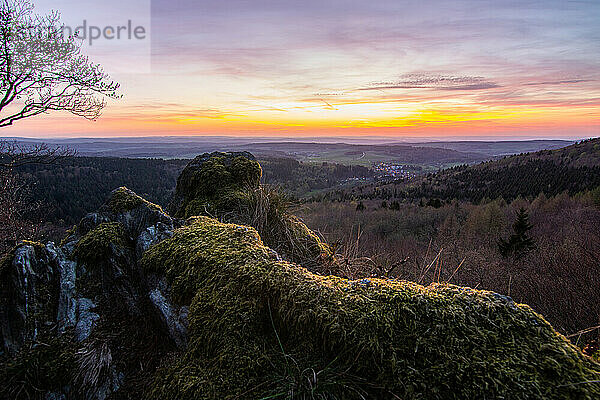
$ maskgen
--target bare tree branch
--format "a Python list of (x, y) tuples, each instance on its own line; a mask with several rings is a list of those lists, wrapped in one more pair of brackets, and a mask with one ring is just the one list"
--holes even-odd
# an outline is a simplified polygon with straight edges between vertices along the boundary
[(0, 170), (5, 169), (13, 169), (20, 166), (31, 164), (53, 164), (65, 158), (75, 156), (76, 152), (68, 147), (58, 146), (53, 147), (43, 143), (37, 143), (31, 144), (14, 141), (0, 140)]
[(52, 111), (66, 111), (93, 121), (98, 118), (106, 104), (106, 98), (116, 99), (122, 97), (118, 92), (119, 84), (111, 80), (99, 65), (93, 63), (83, 54), (75, 36), (65, 36), (59, 14), (55, 12), (42, 16), (33, 13), (33, 6), (30, 0), (0, 0), (0, 127), (9, 126), (18, 121)]

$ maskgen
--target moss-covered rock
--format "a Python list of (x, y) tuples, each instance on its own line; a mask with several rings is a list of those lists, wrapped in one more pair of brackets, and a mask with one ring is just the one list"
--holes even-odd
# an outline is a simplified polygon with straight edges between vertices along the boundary
[(228, 153), (214, 152), (200, 155), (190, 162), (182, 172), (178, 179), (174, 197), (169, 207), (169, 211), (177, 217), (184, 218), (194, 215), (201, 215), (207, 212), (212, 212), (220, 214), (234, 210), (237, 204), (235, 200), (236, 194), (248, 188), (255, 188), (259, 187), (262, 170), (259, 164), (251, 153), (245, 152), (234, 152)]
[(211, 216), (226, 222), (248, 225), (256, 228), (267, 245), (276, 251), (287, 260), (298, 263), (313, 270), (319, 270), (322, 264), (332, 262), (333, 254), (329, 246), (325, 243), (299, 219), (288, 212), (288, 202), (282, 194), (260, 184), (260, 180), (262, 173), (260, 165), (251, 154), (246, 152), (234, 153), (207, 153), (197, 157), (187, 165), (178, 180), (174, 198), (169, 207), (171, 212), (177, 217), (186, 218), (194, 216)]
[(147, 271), (166, 275), (175, 301), (190, 305), (189, 347), (184, 356), (175, 360), (156, 376), (150, 397), (165, 399), (262, 398), (332, 398), (345, 399), (378, 398), (428, 399), (443, 398), (501, 398), (520, 399), (543, 398), (559, 399), (570, 398), (592, 399), (600, 397), (600, 366), (584, 355), (527, 306), (515, 304), (508, 298), (493, 293), (448, 285), (421, 286), (410, 282), (373, 279), (356, 281), (316, 275), (303, 268), (278, 259), (263, 243), (254, 229), (202, 217), (175, 231), (173, 237), (154, 246), (144, 255), (143, 264)]
[(159, 206), (144, 199), (132, 191), (125, 187), (120, 187), (112, 192), (107, 203), (113, 213), (120, 213), (130, 211), (139, 207), (144, 206), (154, 210), (162, 212), (162, 208)]
[(72, 255), (78, 261), (91, 266), (96, 266), (101, 263), (108, 262), (115, 248), (127, 248), (123, 225), (117, 222), (107, 222), (100, 224), (86, 234), (77, 242)]
[(60, 244), (71, 252), (71, 248), (83, 237), (98, 226), (104, 223), (119, 223), (122, 229), (122, 235), (133, 245), (138, 257), (152, 244), (170, 236), (171, 231), (183, 222), (168, 216), (160, 206), (147, 201), (126, 187), (121, 187), (111, 192), (105, 203), (101, 206), (97, 212), (90, 213), (83, 218), (77, 226), (67, 232), (68, 236)]

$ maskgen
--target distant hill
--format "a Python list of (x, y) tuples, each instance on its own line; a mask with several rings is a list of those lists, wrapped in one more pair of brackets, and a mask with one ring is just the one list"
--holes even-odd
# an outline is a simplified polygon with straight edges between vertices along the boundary
[[(430, 171), (465, 163), (475, 163), (505, 155), (563, 147), (572, 144), (572, 141), (556, 140), (491, 141), (453, 141), (415, 142), (409, 143), (389, 138), (298, 138), (294, 139), (276, 138), (210, 137), (132, 137), (130, 138), (86, 138), (64, 139), (43, 139), (50, 145), (66, 146), (77, 151), (79, 156), (102, 157), (154, 158), (192, 158), (205, 152), (220, 151), (248, 151), (262, 158), (269, 157), (290, 158), (314, 163), (327, 162), (368, 166), (382, 162), (415, 165)], [(25, 143), (38, 143), (41, 139), (6, 138)]]
[(535, 152), (541, 150), (549, 150), (556, 149), (568, 146), (574, 143), (574, 141), (564, 140), (513, 140), (509, 141), (459, 141), (443, 142), (439, 141), (427, 143), (415, 143), (414, 146), (431, 147), (450, 149), (463, 152), (470, 152), (484, 154), (491, 156), (500, 156), (516, 154), (528, 152)]
[(557, 150), (547, 150), (505, 157), (500, 160), (486, 162), (473, 166), (463, 166), (452, 168), (436, 174), (430, 174), (416, 186), (410, 187), (407, 192), (417, 197), (433, 197), (445, 199), (454, 198), (476, 201), (486, 198), (504, 197), (507, 201), (520, 196), (535, 196), (539, 194), (554, 195), (564, 192), (572, 194), (600, 186), (600, 137), (577, 143)]
[(541, 150), (537, 152), (508, 156), (474, 165), (461, 165), (407, 181), (397, 181), (393, 183), (373, 184), (328, 194), (324, 198), (337, 199), (359, 198), (368, 199), (434, 199), (447, 200), (456, 199), (477, 202), (485, 198), (494, 199), (501, 197), (509, 201), (520, 196), (536, 196), (541, 193), (551, 196), (565, 192), (572, 194), (600, 187), (600, 137), (579, 142), (556, 150)]

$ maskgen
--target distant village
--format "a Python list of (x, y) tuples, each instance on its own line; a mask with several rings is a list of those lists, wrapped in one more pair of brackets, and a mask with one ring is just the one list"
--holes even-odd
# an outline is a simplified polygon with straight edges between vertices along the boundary
[(389, 176), (396, 178), (407, 178), (415, 175), (414, 173), (406, 169), (406, 166), (397, 164), (385, 163), (378, 163), (371, 168), (377, 173), (382, 175)]

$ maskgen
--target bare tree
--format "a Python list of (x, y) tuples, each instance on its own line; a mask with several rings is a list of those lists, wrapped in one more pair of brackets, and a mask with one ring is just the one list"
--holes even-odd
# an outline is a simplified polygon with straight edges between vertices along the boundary
[(32, 144), (14, 141), (0, 140), (0, 254), (11, 249), (19, 241), (25, 239), (36, 239), (40, 234), (40, 216), (44, 208), (42, 202), (32, 200), (30, 182), (18, 173), (18, 167), (31, 164), (52, 164), (75, 155), (74, 151), (66, 147), (53, 147), (43, 143), (36, 143)]
[[(31, 0), (0, 0), (0, 127), (10, 126), (17, 121), (52, 111), (66, 111), (90, 120), (97, 119), (106, 104), (106, 98), (120, 98), (119, 84), (111, 80), (99, 65), (92, 63), (82, 52), (77, 37), (65, 35), (57, 11), (44, 16), (34, 14)], [(19, 240), (34, 237), (38, 226), (33, 216), (40, 206), (30, 199), (28, 185), (16, 171), (17, 167), (29, 164), (49, 164), (75, 154), (71, 150), (61, 147), (52, 147), (45, 144), (31, 144), (14, 141), (0, 140), (0, 253), (11, 247)]]
[(27, 143), (16, 141), (0, 140), (0, 169), (11, 169), (30, 164), (53, 164), (65, 158), (75, 156), (76, 152), (68, 147), (58, 146), (51, 146), (45, 143)]
[(119, 84), (112, 81), (99, 65), (93, 63), (81, 52), (80, 43), (76, 37), (65, 35), (58, 12), (43, 16), (33, 13), (33, 4), (28, 0), (0, 0), (0, 127), (8, 126), (19, 120), (35, 116), (50, 111), (67, 111), (75, 115), (94, 120), (99, 116), (106, 103), (106, 98), (119, 98), (118, 90)]
[(31, 239), (36, 236), (39, 224), (30, 217), (37, 211), (38, 205), (30, 200), (28, 194), (29, 187), (12, 169), (0, 168), (0, 211), (0, 255), (12, 248), (19, 240), (26, 239)]

